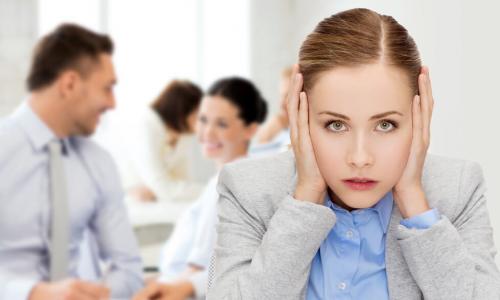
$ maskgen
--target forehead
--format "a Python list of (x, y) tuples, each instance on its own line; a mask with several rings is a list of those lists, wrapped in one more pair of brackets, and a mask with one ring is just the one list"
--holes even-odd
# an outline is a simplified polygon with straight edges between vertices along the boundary
[(238, 117), (239, 112), (237, 107), (224, 97), (220, 96), (205, 96), (201, 103), (200, 109), (200, 113), (205, 114), (209, 114), (212, 116), (222, 117), (229, 118), (234, 118)]
[(378, 63), (352, 67), (341, 67), (330, 70), (320, 74), (308, 95), (311, 109), (317, 112), (325, 110), (330, 110), (349, 115), (367, 113), (376, 114), (384, 111), (396, 109), (403, 110), (408, 107), (411, 102), (413, 96), (411, 90), (406, 74), (398, 68)]
[(98, 58), (98, 62), (92, 67), (90, 76), (96, 79), (111, 80), (115, 80), (116, 77), (111, 55), (107, 54), (100, 54)]

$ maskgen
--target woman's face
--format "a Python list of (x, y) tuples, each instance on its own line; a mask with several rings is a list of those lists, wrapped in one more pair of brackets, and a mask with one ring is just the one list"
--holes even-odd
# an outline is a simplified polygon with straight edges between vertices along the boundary
[[(399, 69), (381, 64), (370, 64), (357, 67), (341, 67), (320, 74), (308, 95), (309, 103), (309, 118), (311, 139), (319, 169), (331, 191), (330, 194), (334, 201), (347, 208), (365, 208), (373, 206), (396, 184), (406, 165), (410, 150), (412, 135), (411, 102), (413, 97), (406, 75)], [(360, 179), (374, 181), (368, 184), (357, 184)]]
[(205, 157), (212, 159), (221, 164), (231, 161), (240, 156), (246, 155), (249, 142), (255, 132), (257, 125), (253, 124), (246, 126), (244, 122), (239, 116), (239, 108), (225, 98), (220, 96), (207, 96), (201, 101), (196, 129), (197, 136), (202, 146), (202, 150)]

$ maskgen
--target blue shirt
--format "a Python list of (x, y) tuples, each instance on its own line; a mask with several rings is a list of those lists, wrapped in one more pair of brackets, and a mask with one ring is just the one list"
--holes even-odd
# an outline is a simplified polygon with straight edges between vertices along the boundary
[[(327, 195), (324, 203), (333, 210), (337, 218), (336, 223), (320, 247), (312, 262), (307, 293), (307, 300), (324, 299), (375, 299), (380, 300), (389, 299), (385, 262), (385, 241), (394, 203), (392, 192), (388, 192), (375, 206), (370, 208), (354, 210), (350, 212), (333, 203)], [(402, 220), (401, 224), (408, 227), (420, 229), (428, 228), (439, 220), (439, 215), (435, 208), (414, 217)]]
[(290, 129), (282, 129), (269, 143), (259, 144), (253, 143), (250, 145), (249, 154), (250, 157), (259, 157), (276, 153), (279, 153), (288, 150), (288, 146), (291, 145), (290, 134)]
[[(49, 154), (46, 145), (57, 137), (37, 115), (26, 102), (13, 114), (0, 123), (0, 199), (1, 203), (0, 216), (0, 300), (26, 300), (35, 283), (49, 280), (49, 241), (51, 204), (49, 189)], [(96, 242), (102, 260), (109, 265), (109, 271), (103, 275), (102, 281), (111, 289), (113, 298), (130, 298), (142, 285), (142, 269), (137, 245), (127, 217), (127, 213), (123, 201), (123, 194), (116, 170), (110, 156), (87, 138), (72, 137), (64, 140), (64, 148), (63, 162), (66, 182), (70, 220), (70, 243), (68, 247), (70, 262), (68, 273), (70, 277), (79, 278), (78, 269), (80, 254), (80, 247), (84, 234), (90, 231)]]

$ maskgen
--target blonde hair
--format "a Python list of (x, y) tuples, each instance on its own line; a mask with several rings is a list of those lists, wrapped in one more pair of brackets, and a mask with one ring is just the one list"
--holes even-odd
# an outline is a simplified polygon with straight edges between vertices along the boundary
[(299, 55), (299, 66), (304, 79), (304, 87), (306, 91), (312, 88), (319, 74), (337, 67), (354, 66), (380, 62), (397, 67), (404, 71), (408, 78), (411, 89), (416, 95), (418, 91), (418, 78), (421, 68), (421, 61), (416, 44), (405, 28), (390, 16), (382, 15), (368, 9), (357, 8), (341, 12), (327, 18), (320, 22), (312, 33), (308, 35), (301, 47)]

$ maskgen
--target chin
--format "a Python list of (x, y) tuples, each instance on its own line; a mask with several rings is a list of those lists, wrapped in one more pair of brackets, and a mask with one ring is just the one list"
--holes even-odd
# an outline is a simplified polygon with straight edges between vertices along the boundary
[(213, 159), (218, 159), (221, 155), (220, 151), (209, 150), (203, 149), (203, 155), (205, 158), (215, 160)]
[(382, 197), (371, 197), (367, 196), (369, 197), (360, 197), (356, 199), (358, 197), (348, 197), (349, 201), (344, 201), (345, 204), (350, 207), (354, 209), (363, 209), (372, 207), (375, 205), (380, 201)]
[(372, 207), (378, 203), (385, 195), (387, 193), (382, 193), (379, 191), (354, 191), (342, 189), (337, 189), (338, 193), (334, 193), (345, 205), (353, 209), (363, 209)]

